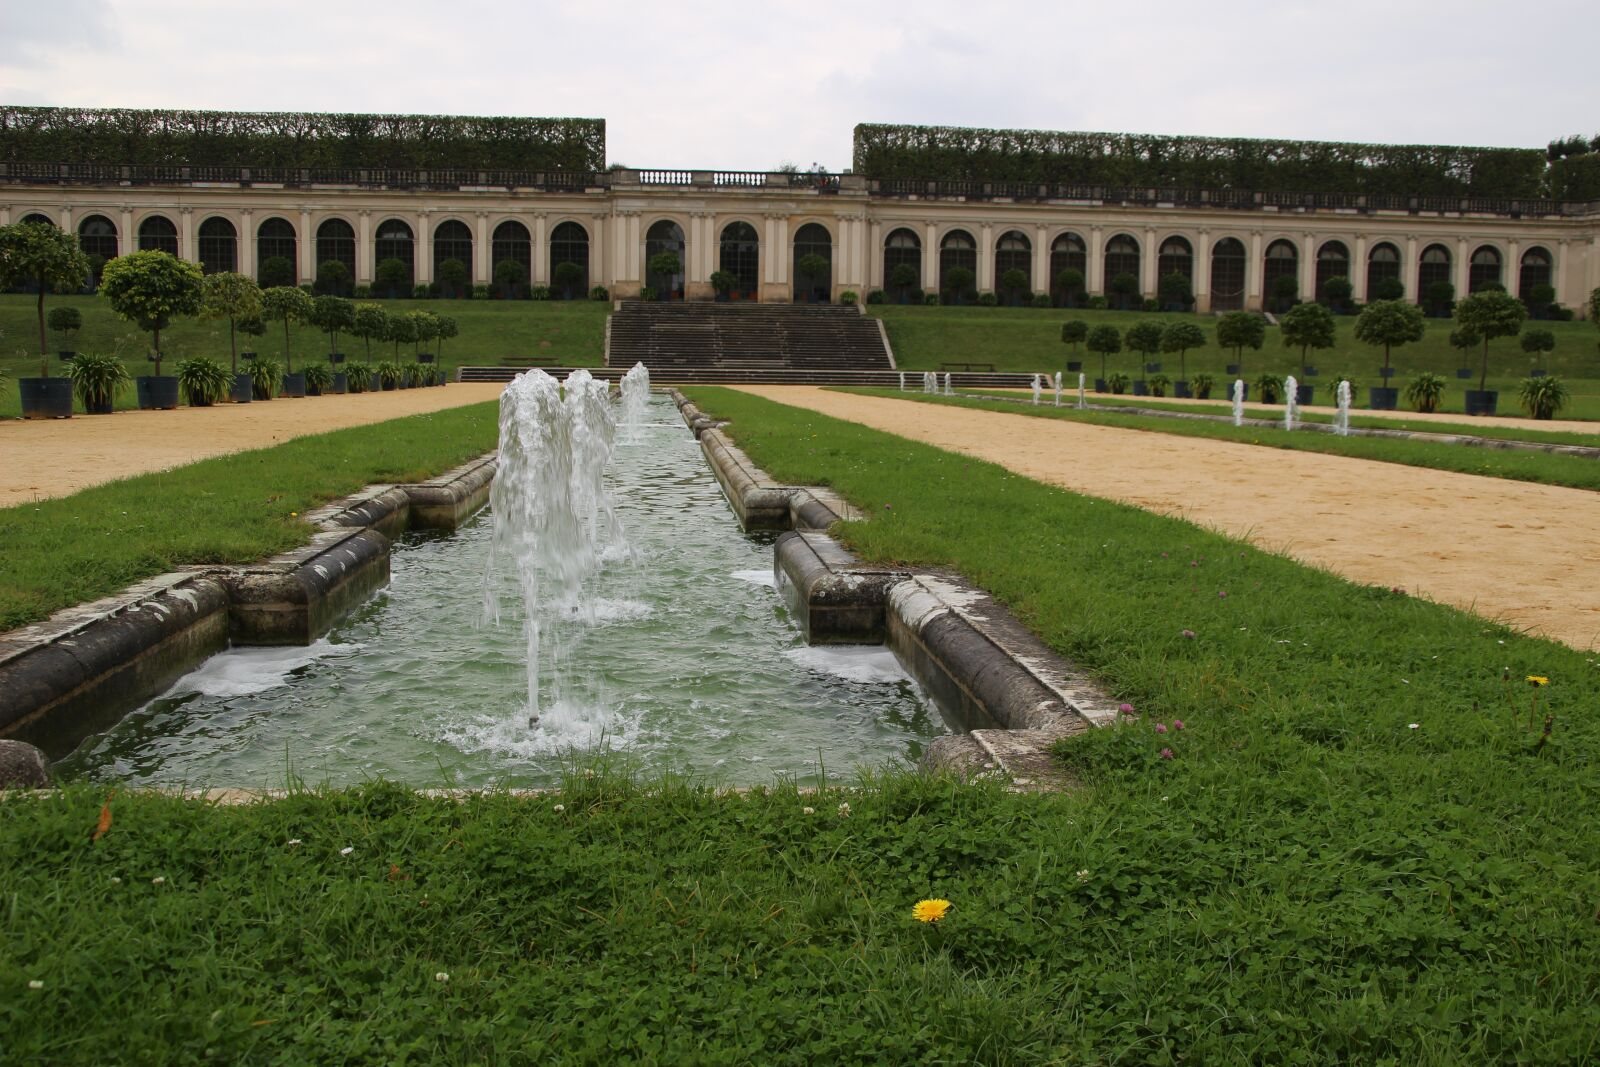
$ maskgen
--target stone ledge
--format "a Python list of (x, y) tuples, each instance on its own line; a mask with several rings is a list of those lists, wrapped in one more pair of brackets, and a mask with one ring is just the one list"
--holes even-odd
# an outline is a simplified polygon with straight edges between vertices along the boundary
[(797, 621), (808, 644), (879, 644), (885, 640), (887, 591), (890, 585), (907, 577), (904, 573), (866, 566), (829, 536), (815, 531), (790, 531), (780, 535), (775, 545), (775, 568), (779, 590)]
[(389, 539), (375, 530), (323, 531), (313, 536), (311, 543), (248, 567), (218, 574), (228, 593), (229, 633), (235, 645), (310, 645), (354, 604), (389, 581)]
[(489, 499), (490, 487), (497, 470), (497, 453), (492, 453), (425, 482), (400, 485), (409, 502), (410, 529), (457, 529), (465, 519), (485, 505)]

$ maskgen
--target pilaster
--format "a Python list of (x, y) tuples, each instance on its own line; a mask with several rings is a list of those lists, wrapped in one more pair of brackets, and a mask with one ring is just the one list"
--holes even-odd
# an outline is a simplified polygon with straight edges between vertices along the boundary
[(414, 216), (413, 251), (414, 284), (421, 285), (431, 284), (433, 280), (433, 250), (430, 211), (420, 211)]
[(240, 211), (238, 246), (239, 250), (237, 271), (253, 279), (258, 276), (257, 251), (257, 234), (252, 209), (246, 208)]
[(980, 293), (995, 291), (995, 251), (994, 228), (990, 222), (983, 222), (980, 227), (977, 279), (977, 288)]
[(197, 261), (197, 250), (194, 240), (194, 229), (193, 208), (189, 206), (183, 206), (179, 208), (180, 215), (179, 238), (179, 258)]
[(1140, 261), (1141, 285), (1142, 296), (1146, 299), (1154, 298), (1158, 295), (1159, 275), (1159, 250), (1156, 243), (1156, 229), (1147, 226), (1144, 231), (1143, 254)]
[(489, 238), (488, 223), (488, 212), (478, 210), (475, 214), (475, 236), (473, 252), (472, 279), (473, 284), (492, 284), (493, 265), (491, 261), (492, 251)]
[(368, 209), (360, 209), (357, 219), (355, 284), (371, 285), (375, 275), (375, 250), (372, 227), (372, 212)]

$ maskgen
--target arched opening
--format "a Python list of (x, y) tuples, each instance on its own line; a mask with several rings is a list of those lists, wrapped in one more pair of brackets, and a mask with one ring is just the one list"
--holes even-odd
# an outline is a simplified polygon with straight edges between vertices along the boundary
[(1368, 256), (1365, 301), (1404, 298), (1404, 287), (1401, 275), (1401, 260), (1398, 248), (1392, 243), (1385, 242), (1374, 245)]
[(1067, 232), (1056, 237), (1051, 246), (1050, 259), (1051, 285), (1054, 301), (1060, 306), (1075, 307), (1080, 305), (1086, 292), (1087, 280), (1087, 247), (1083, 238), (1077, 233)]
[(198, 233), (198, 249), (201, 268), (204, 274), (237, 271), (237, 233), (232, 223), (225, 218), (215, 216), (202, 221)]
[[(1317, 253), (1315, 287), (1315, 297), (1338, 311), (1344, 307), (1349, 296), (1350, 257), (1348, 247), (1341, 241), (1331, 240), (1323, 243)], [(1333, 279), (1343, 279), (1342, 283), (1335, 285), (1335, 294), (1328, 293), (1328, 282)]]
[(280, 217), (265, 219), (257, 229), (258, 283), (264, 287), (293, 286), (297, 281), (298, 252), (296, 231), (291, 223)]
[(374, 291), (392, 298), (413, 295), (415, 272), (415, 243), (412, 228), (400, 219), (389, 219), (380, 223), (375, 231), (374, 248)]
[(1519, 265), (1518, 295), (1527, 306), (1531, 315), (1536, 318), (1544, 317), (1557, 298), (1551, 280), (1553, 275), (1551, 256), (1545, 248), (1535, 246), (1524, 252)]
[(1011, 230), (1001, 235), (995, 246), (995, 281), (998, 294), (1009, 306), (1021, 306), (1031, 302), (1032, 288), (1031, 265), (1032, 255), (1031, 242), (1021, 231)]
[(44, 225), (52, 227), (59, 228), (54, 220), (41, 213), (35, 212), (31, 212), (22, 217), (19, 221), (24, 224)]
[(1245, 247), (1239, 239), (1228, 237), (1217, 241), (1212, 249), (1210, 279), (1211, 309), (1215, 311), (1235, 311), (1243, 309), (1246, 284), (1246, 271), (1247, 259)]
[[(347, 295), (353, 283), (356, 259), (356, 243), (354, 229), (342, 219), (330, 218), (319, 224), (315, 241), (316, 265), (315, 283), (319, 291), (333, 295)], [(374, 290), (377, 295), (393, 297), (408, 294), (410, 280), (408, 259), (403, 275), (393, 287), (384, 283), (381, 276), (375, 280)]]
[(565, 299), (581, 298), (589, 289), (589, 237), (585, 228), (576, 222), (566, 221), (556, 226), (550, 235), (550, 266), (553, 293)]
[(1188, 240), (1180, 236), (1171, 236), (1163, 242), (1158, 251), (1158, 298), (1163, 311), (1187, 311), (1193, 303), (1193, 250)]
[(1106, 243), (1104, 269), (1106, 294), (1115, 308), (1126, 310), (1139, 306), (1141, 301), (1140, 262), (1140, 248), (1136, 239), (1127, 234), (1118, 234), (1111, 237)]
[(501, 297), (507, 299), (516, 299), (529, 295), (532, 272), (532, 243), (530, 233), (521, 222), (506, 219), (493, 230), (491, 245), (492, 276), (495, 287)]
[(920, 303), (922, 256), (920, 240), (914, 231), (906, 228), (900, 228), (891, 232), (885, 240), (883, 252), (883, 274), (885, 287), (896, 303), (904, 304), (912, 301), (914, 295)]
[(1433, 244), (1424, 249), (1419, 261), (1417, 291), (1426, 313), (1433, 317), (1450, 316), (1456, 293), (1452, 281), (1452, 258), (1448, 248), (1439, 244)]
[(976, 290), (977, 246), (971, 235), (962, 230), (952, 230), (943, 237), (940, 244), (940, 286), (942, 303), (964, 304)]
[(1494, 247), (1485, 245), (1478, 248), (1473, 252), (1469, 262), (1468, 293), (1475, 293), (1487, 287), (1499, 287), (1503, 290), (1501, 254)]
[[(660, 300), (684, 299), (686, 274), (686, 243), (682, 227), (672, 220), (662, 219), (652, 224), (647, 231), (644, 245), (645, 267), (645, 285), (653, 289)], [(674, 255), (677, 260), (677, 269), (669, 273), (656, 271), (651, 265), (658, 256)]]
[(792, 258), (793, 300), (797, 302), (824, 303), (829, 302), (831, 290), (831, 265), (832, 251), (831, 236), (825, 227), (816, 223), (808, 223), (797, 230), (794, 238)]
[(101, 270), (106, 262), (117, 257), (119, 253), (118, 236), (115, 224), (104, 215), (88, 215), (80, 221), (78, 227), (79, 246), (90, 259), (92, 285), (98, 285)]
[(471, 287), (475, 280), (472, 273), (473, 251), (472, 232), (466, 224), (458, 220), (445, 220), (436, 227), (433, 238), (433, 268), (434, 286), (439, 295), (448, 298), (462, 298), (470, 295)]
[(719, 242), (719, 271), (733, 276), (734, 284), (727, 294), (732, 299), (752, 300), (759, 298), (759, 238), (753, 226), (743, 221), (730, 223), (721, 230)]
[(174, 256), (178, 256), (178, 234), (175, 225), (168, 219), (160, 215), (151, 215), (141, 221), (138, 233), (138, 246), (140, 251), (162, 251)]
[(1283, 312), (1296, 303), (1299, 296), (1298, 265), (1298, 249), (1292, 242), (1280, 239), (1271, 243), (1266, 250), (1263, 268), (1263, 296), (1268, 309), (1277, 312)]

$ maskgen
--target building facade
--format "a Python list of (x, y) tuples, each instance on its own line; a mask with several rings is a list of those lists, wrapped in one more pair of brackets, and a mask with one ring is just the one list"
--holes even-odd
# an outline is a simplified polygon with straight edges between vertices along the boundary
[[(1309, 300), (1332, 277), (1347, 277), (1357, 301), (1369, 299), (1382, 278), (1399, 278), (1407, 299), (1420, 300), (1435, 281), (1450, 281), (1458, 297), (1493, 281), (1525, 299), (1536, 286), (1552, 286), (1556, 302), (1578, 310), (1600, 282), (1600, 204), (1466, 199), (1178, 193), (1174, 191), (997, 187), (957, 182), (879, 182), (862, 176), (747, 172), (615, 170), (591, 175), (526, 175), (500, 185), (498, 174), (372, 172), (276, 174), (271, 182), (222, 168), (21, 168), (0, 166), (0, 224), (38, 217), (78, 234), (86, 251), (106, 257), (157, 247), (216, 270), (237, 270), (257, 277), (269, 259), (287, 259), (297, 282), (312, 281), (323, 262), (342, 261), (353, 284), (374, 285), (386, 260), (400, 261), (408, 285), (435, 282), (441, 262), (460, 261), (473, 285), (494, 282), (497, 263), (518, 261), (527, 282), (581, 295), (601, 285), (614, 297), (634, 296), (647, 286), (696, 300), (712, 297), (711, 274), (722, 269), (735, 277), (734, 297), (772, 302), (837, 299), (842, 292), (946, 290), (952, 270), (969, 270), (977, 292), (996, 292), (1009, 271), (1021, 271), (1029, 292), (1051, 292), (1061, 270), (1081, 271), (1088, 294), (1157, 300), (1164, 275), (1185, 274), (1198, 310), (1262, 309), (1291, 276), (1297, 296)], [(651, 277), (649, 260), (663, 250), (677, 253), (682, 271), (671, 277)], [(802, 260), (816, 270), (814, 255), (828, 264), (820, 276), (803, 275)]]

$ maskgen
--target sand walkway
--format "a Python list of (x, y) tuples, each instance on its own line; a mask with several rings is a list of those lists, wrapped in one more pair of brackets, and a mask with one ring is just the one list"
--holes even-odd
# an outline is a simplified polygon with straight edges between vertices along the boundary
[(503, 383), (457, 383), (445, 387), (296, 399), (160, 411), (127, 411), (108, 416), (76, 416), (69, 420), (0, 420), (0, 508), (65, 495), (90, 486), (146, 472), (171, 468), (217, 455), (274, 445), (292, 438), (498, 399)]
[(1364, 583), (1393, 586), (1552, 637), (1582, 650), (1600, 642), (1600, 493), (1318, 454), (1270, 450), (1248, 445), (826, 391), (812, 386), (743, 387), (743, 391), (997, 463), (1038, 481), (1188, 519)]

